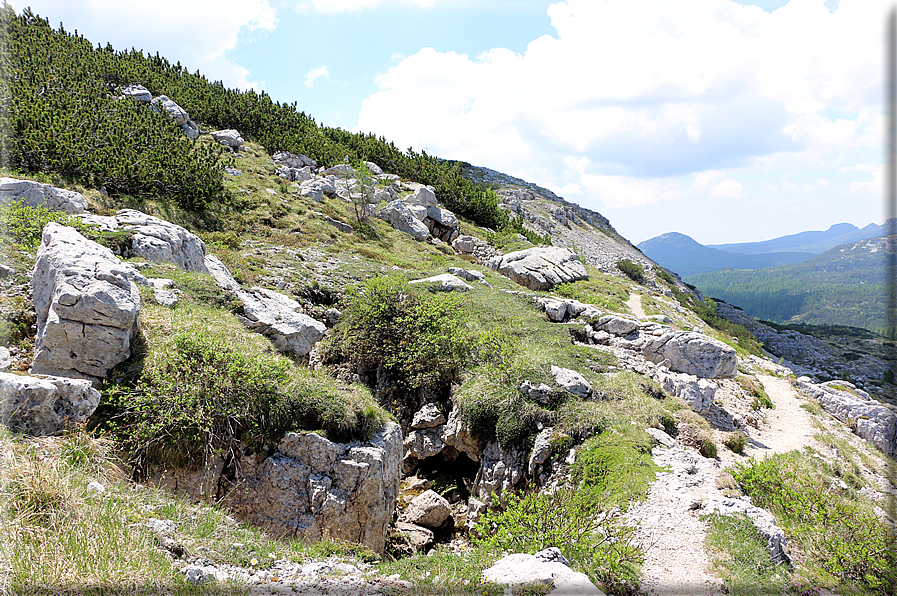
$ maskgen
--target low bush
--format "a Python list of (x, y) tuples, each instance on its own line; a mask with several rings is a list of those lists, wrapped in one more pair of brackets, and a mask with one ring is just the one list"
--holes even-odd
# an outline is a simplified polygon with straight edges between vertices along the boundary
[(261, 351), (253, 342), (242, 343), (233, 329), (222, 328), (204, 333), (177, 330), (169, 336), (151, 338), (136, 379), (124, 379), (107, 393), (103, 408), (104, 426), (115, 429), (133, 463), (142, 467), (159, 461), (193, 467), (204, 466), (214, 456), (227, 457), (241, 442), (257, 449), (278, 442), (287, 431), (322, 430), (333, 440), (365, 439), (388, 419), (364, 387), (342, 387), (325, 374), (297, 368), (286, 357)]
[(616, 263), (616, 267), (623, 273), (632, 280), (638, 283), (642, 283), (645, 279), (643, 266), (633, 261), (626, 259), (621, 259)]
[(735, 453), (743, 453), (745, 447), (747, 442), (746, 436), (742, 433), (738, 432), (733, 432), (727, 436), (724, 442), (725, 446)]
[(789, 593), (791, 572), (787, 565), (773, 563), (769, 555), (766, 538), (762, 536), (748, 517), (743, 515), (728, 516), (712, 515), (707, 517), (708, 529), (706, 540), (716, 570), (724, 581), (729, 593), (735, 596), (752, 596), (764, 594), (772, 595)]
[(761, 383), (750, 377), (739, 375), (737, 379), (740, 386), (753, 398), (751, 406), (752, 410), (759, 410), (760, 408), (775, 409), (775, 405), (763, 387)]
[(792, 551), (804, 568), (804, 572), (813, 574), (818, 581), (825, 582), (829, 576), (845, 585), (855, 586), (875, 594), (894, 594), (897, 586), (897, 551), (893, 530), (864, 503), (853, 498), (847, 489), (839, 489), (834, 477), (816, 460), (800, 452), (788, 452), (734, 467), (733, 474), (745, 495), (751, 497), (753, 503), (770, 511), (788, 535)]
[(507, 494), (505, 511), (489, 511), (480, 518), (473, 534), (475, 544), (497, 552), (534, 553), (549, 547), (556, 546), (571, 563), (573, 568), (587, 574), (594, 583), (610, 594), (636, 593), (638, 584), (638, 568), (643, 560), (643, 553), (634, 540), (634, 528), (625, 522), (622, 512), (617, 508), (600, 509), (601, 496), (596, 489), (564, 487), (550, 493)]

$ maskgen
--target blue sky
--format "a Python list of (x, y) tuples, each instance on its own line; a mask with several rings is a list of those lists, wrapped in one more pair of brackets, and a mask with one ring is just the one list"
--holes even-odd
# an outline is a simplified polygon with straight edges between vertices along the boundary
[(680, 231), (706, 244), (760, 240), (844, 222), (861, 226), (882, 220), (882, 124), (881, 91), (884, 0), (807, 0), (739, 2), (728, 0), (568, 0), (561, 2), (526, 0), (56, 0), (28, 0), (33, 11), (98, 43), (159, 53), (233, 87), (264, 89), (277, 101), (292, 102), (324, 124), (383, 135), (398, 145), (490, 167), (540, 184), (573, 201), (602, 213), (634, 244), (665, 232)]

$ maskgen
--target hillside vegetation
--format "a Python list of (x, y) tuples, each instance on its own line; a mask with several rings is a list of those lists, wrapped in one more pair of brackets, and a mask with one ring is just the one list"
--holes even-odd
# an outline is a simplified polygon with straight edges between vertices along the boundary
[[(887, 458), (809, 400), (797, 411), (815, 419), (819, 433), (800, 455), (753, 460), (767, 447), (750, 440), (771, 421), (775, 403), (762, 387), (771, 379), (787, 384), (787, 370), (761, 358), (764, 350), (744, 327), (718, 317), (714, 301), (702, 299), (665, 270), (625, 259), (604, 271), (579, 258), (589, 277), (535, 292), (432, 237), (419, 242), (334, 192), (314, 199), (276, 174), (275, 151), (301, 152), (326, 167), (347, 161), (374, 184), (407, 198), (427, 183), (460, 219), (459, 230), (507, 253), (551, 241), (499, 207), (498, 194), (463, 177), (459, 165), (395, 146), (384, 139), (320, 126), (296, 106), (274, 102), (265, 94), (232, 90), (157, 56), (99, 46), (6, 5), (2, 11), (7, 108), (4, 176), (36, 180), (84, 193), (93, 215), (108, 216), (132, 207), (193, 230), (242, 287), (279, 293), (328, 330), (310, 354), (290, 357), (247, 325), (247, 307), (234, 289), (224, 289), (205, 273), (184, 271), (171, 263), (123, 257), (151, 282), (169, 280), (178, 303), (166, 307), (150, 285), (140, 286), (139, 329), (127, 357), (100, 384), (101, 404), (85, 426), (52, 438), (0, 433), (0, 593), (70, 594), (359, 593), (366, 594), (543, 594), (548, 584), (509, 588), (482, 582), (482, 572), (511, 551), (531, 554), (555, 545), (573, 568), (610, 595), (645, 595), (643, 568), (653, 565), (681, 577), (696, 569), (652, 546), (670, 535), (680, 549), (705, 555), (704, 528), (717, 527), (708, 547), (720, 581), (734, 594), (894, 594), (893, 514), (881, 508), (888, 484)], [(226, 508), (228, 490), (237, 491), (241, 470), (267, 462), (280, 474), (287, 466), (276, 450), (288, 432), (318, 442), (341, 441), (370, 460), (339, 460), (354, 478), (378, 462), (363, 442), (387, 426), (407, 441), (413, 430), (433, 431), (415, 419), (427, 405), (436, 420), (456, 413), (461, 443), (415, 461), (406, 442), (402, 493), (389, 499), (390, 533), (383, 553), (334, 539), (337, 523), (310, 539), (298, 531), (268, 535)], [(102, 231), (66, 214), (13, 201), (0, 207), (0, 345), (13, 355), (12, 374), (26, 374), (36, 346), (31, 274), (44, 225), (54, 220), (121, 254), (127, 254), (134, 230)], [(584, 342), (607, 314), (621, 327), (684, 335), (731, 356), (729, 378), (676, 377), (704, 391), (715, 382), (720, 398), (701, 415), (651, 374), (658, 369), (631, 351)], [(775, 511), (793, 544), (792, 562), (771, 560), (765, 538), (740, 516), (736, 533), (697, 512), (705, 500), (688, 496), (684, 481), (736, 502), (743, 494)], [(119, 95), (131, 83), (175, 99), (205, 131), (234, 127), (248, 141), (237, 150), (224, 149), (205, 134), (191, 141), (167, 118)], [(397, 524), (426, 486), (452, 509), (427, 546), (416, 550)], [(482, 277), (461, 294), (408, 283), (461, 267)], [(601, 315), (552, 319), (547, 304), (566, 306), (565, 298)], [(499, 480), (476, 518), (473, 486), (491, 473)], [(864, 527), (844, 540), (830, 539), (831, 516), (844, 514), (838, 532), (856, 523)], [(681, 518), (700, 530), (682, 537), (674, 520), (653, 536), (641, 527)], [(207, 567), (223, 574), (206, 582), (188, 579), (187, 568)], [(270, 499), (295, 507), (293, 487), (285, 481)], [(803, 484), (826, 496), (820, 509), (801, 501)], [(187, 497), (196, 486), (175, 486), (190, 474), (200, 474), (197, 502)], [(558, 382), (558, 367), (576, 374), (577, 392)], [(400, 179), (372, 178), (366, 161)], [(302, 485), (324, 481), (305, 471)], [(656, 515), (638, 513), (647, 504), (661, 509)], [(210, 470), (218, 471), (213, 486), (204, 484)], [(514, 466), (521, 478), (500, 477)], [(660, 453), (678, 460), (659, 466)]]

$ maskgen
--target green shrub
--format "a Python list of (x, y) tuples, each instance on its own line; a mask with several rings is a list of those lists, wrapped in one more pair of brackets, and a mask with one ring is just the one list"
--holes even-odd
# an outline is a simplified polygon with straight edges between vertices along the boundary
[(460, 298), (457, 294), (416, 292), (401, 279), (396, 277), (373, 277), (360, 288), (348, 288), (342, 318), (324, 347), (326, 358), (336, 361), (349, 361), (359, 369), (375, 369), (380, 366), (399, 384), (407, 389), (450, 382), (456, 379), (461, 369), (470, 357), (470, 338), (466, 327), (467, 315)]
[(751, 406), (752, 410), (759, 410), (761, 407), (769, 409), (775, 409), (775, 405), (761, 384), (756, 380), (746, 376), (738, 376), (737, 380), (740, 386), (753, 398)]
[(43, 229), (50, 221), (81, 229), (83, 225), (79, 219), (66, 213), (48, 209), (43, 206), (32, 207), (22, 199), (18, 199), (5, 204), (0, 203), (0, 231), (10, 242), (29, 252), (33, 252), (40, 246)]
[(654, 270), (657, 276), (658, 277), (669, 285), (674, 286), (676, 285), (676, 281), (672, 274), (665, 269), (661, 267), (655, 267)]
[(293, 367), (289, 360), (280, 356), (251, 353), (233, 347), (225, 335), (211, 336), (182, 332), (165, 341), (164, 348), (145, 360), (141, 375), (132, 388), (122, 387), (111, 395), (113, 409), (119, 409), (111, 424), (118, 428), (134, 463), (144, 465), (159, 461), (195, 466), (204, 465), (215, 455), (224, 456), (237, 448), (240, 441), (256, 449), (278, 442), (287, 431), (323, 429), (334, 440), (364, 439), (381, 426), (387, 417), (361, 389), (342, 389), (326, 376)]
[(816, 460), (798, 452), (771, 455), (764, 460), (736, 466), (733, 475), (754, 504), (769, 510), (787, 533), (792, 549), (805, 567), (823, 579), (829, 574), (848, 585), (856, 585), (877, 594), (893, 594), (897, 581), (897, 551), (892, 530), (868, 506), (857, 500), (846, 490), (839, 489), (834, 477)]
[(660, 468), (653, 461), (651, 455), (652, 439), (645, 431), (633, 425), (626, 424), (612, 427), (586, 441), (578, 452), (573, 469), (574, 476), (586, 487), (594, 488), (594, 494), (605, 503), (610, 503), (626, 509), (631, 501), (644, 499)]
[(643, 560), (643, 554), (634, 541), (634, 528), (625, 523), (622, 512), (616, 508), (602, 509), (595, 504), (599, 497), (593, 489), (563, 487), (551, 493), (544, 492), (522, 495), (511, 493), (505, 495), (506, 507), (503, 512), (489, 511), (481, 517), (472, 535), (475, 544), (497, 551), (532, 554), (552, 546), (559, 548), (575, 569), (587, 574), (592, 581), (609, 593), (628, 593), (637, 586), (638, 566)]
[(637, 263), (627, 259), (621, 259), (616, 263), (616, 267), (629, 278), (638, 283), (642, 283), (645, 280), (643, 267)]
[(747, 440), (744, 434), (739, 432), (732, 433), (725, 439), (724, 443), (733, 453), (743, 453)]

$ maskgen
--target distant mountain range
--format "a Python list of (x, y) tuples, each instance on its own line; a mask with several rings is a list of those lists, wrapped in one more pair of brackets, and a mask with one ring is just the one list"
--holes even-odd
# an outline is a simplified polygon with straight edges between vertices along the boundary
[(702, 245), (688, 236), (677, 232), (666, 233), (641, 243), (637, 246), (644, 254), (664, 267), (684, 277), (731, 268), (738, 269), (760, 269), (804, 261), (822, 253), (834, 247), (884, 235), (888, 232), (887, 221), (884, 225), (870, 224), (861, 229), (849, 223), (835, 224), (825, 231), (808, 231), (758, 242), (715, 245)]
[(885, 328), (885, 296), (888, 289), (887, 280), (896, 273), (888, 270), (886, 255), (895, 253), (895, 236), (880, 236), (833, 248), (820, 255), (804, 261), (759, 270), (731, 269), (688, 276), (684, 280), (700, 289), (704, 294), (738, 306), (754, 318), (783, 323), (805, 323), (819, 325), (846, 325), (865, 328), (881, 334)]

